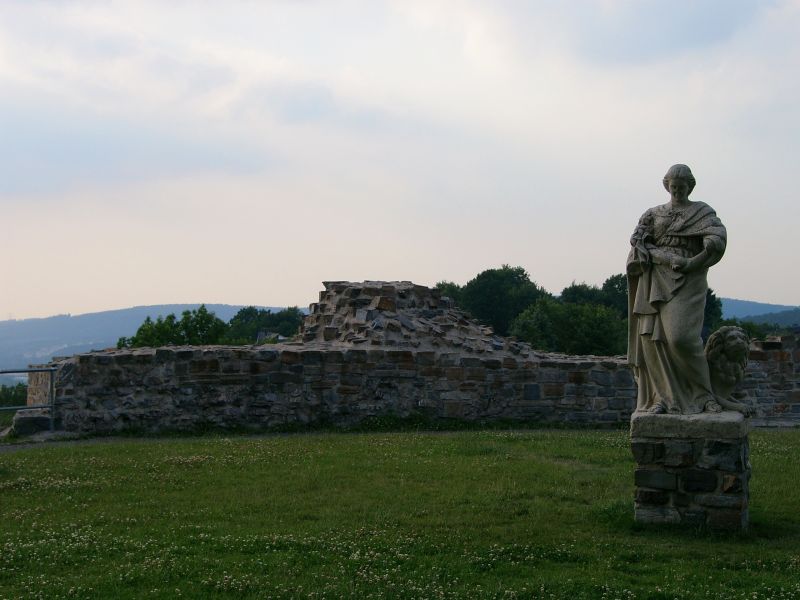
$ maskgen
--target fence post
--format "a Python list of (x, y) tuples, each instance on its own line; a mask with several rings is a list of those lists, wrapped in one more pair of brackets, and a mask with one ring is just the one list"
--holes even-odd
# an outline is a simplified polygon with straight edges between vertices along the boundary
[(49, 375), (49, 393), (50, 415), (50, 433), (54, 432), (55, 428), (55, 378), (56, 370), (50, 370)]

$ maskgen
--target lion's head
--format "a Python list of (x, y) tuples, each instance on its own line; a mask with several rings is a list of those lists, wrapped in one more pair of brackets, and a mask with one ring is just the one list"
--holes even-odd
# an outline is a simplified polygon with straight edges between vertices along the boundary
[(705, 353), (709, 366), (712, 379), (732, 388), (743, 379), (749, 353), (749, 339), (746, 333), (741, 328), (734, 326), (724, 326), (710, 335), (705, 347)]

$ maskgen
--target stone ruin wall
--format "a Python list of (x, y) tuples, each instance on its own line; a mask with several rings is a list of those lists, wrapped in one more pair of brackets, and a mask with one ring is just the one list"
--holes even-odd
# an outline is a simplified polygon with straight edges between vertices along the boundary
[[(477, 421), (509, 421), (601, 425), (626, 424), (635, 405), (636, 386), (623, 357), (580, 357), (538, 353), (526, 344), (498, 336), (463, 313), (435, 291), (406, 282), (330, 282), (311, 311), (296, 342), (277, 345), (242, 347), (175, 347), (114, 350), (82, 354), (59, 362), (56, 386), (57, 420), (68, 431), (107, 433), (126, 430), (147, 431), (191, 430), (202, 427), (256, 429), (327, 423), (337, 425), (353, 424), (369, 417), (415, 417)], [(793, 337), (755, 343), (746, 378), (738, 395), (754, 404), (764, 420), (800, 419), (800, 353)]]
[(197, 427), (256, 428), (315, 423), (351, 424), (368, 417), (417, 415), (432, 418), (454, 418), (474, 421), (503, 419), (577, 423), (613, 423), (627, 420), (634, 402), (635, 388), (629, 371), (616, 360), (573, 360), (564, 358), (536, 361), (519, 358), (485, 358), (427, 351), (371, 349), (311, 350), (287, 347), (261, 348), (208, 347), (204, 348), (166, 348), (79, 355), (62, 366), (57, 389), (58, 412), (63, 428), (76, 431), (109, 432), (130, 429), (148, 430), (189, 430)]
[[(26, 404), (29, 406), (38, 406), (49, 404), (50, 398), (50, 383), (51, 373), (47, 372), (30, 372), (28, 375)], [(43, 366), (41, 365), (31, 365), (32, 368)]]
[(749, 359), (745, 378), (734, 396), (750, 403), (756, 407), (758, 417), (766, 421), (786, 419), (795, 420), (800, 424), (800, 346), (795, 335), (789, 335), (778, 338), (770, 338), (766, 340), (756, 340), (751, 343)]

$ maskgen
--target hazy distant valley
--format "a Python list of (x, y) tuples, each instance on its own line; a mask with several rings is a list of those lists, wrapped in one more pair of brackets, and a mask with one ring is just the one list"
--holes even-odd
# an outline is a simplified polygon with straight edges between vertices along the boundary
[[(73, 316), (61, 315), (44, 318), (0, 321), (0, 370), (25, 367), (29, 365), (47, 362), (54, 356), (64, 356), (95, 349), (114, 347), (121, 336), (132, 336), (147, 316), (154, 318), (171, 313), (179, 315), (184, 311), (198, 308), (200, 304), (172, 304), (135, 307)], [(777, 322), (785, 327), (800, 323), (800, 307), (763, 303), (734, 299), (722, 298), (723, 317), (751, 320), (755, 322)], [(241, 309), (242, 305), (208, 304), (205, 306), (226, 322)], [(0, 376), (0, 382), (8, 383), (12, 378)], [(279, 311), (284, 307), (258, 307)]]
[[(197, 309), (201, 304), (170, 304), (162, 305), (142, 306), (73, 316), (61, 315), (44, 318), (0, 321), (0, 370), (23, 368), (29, 365), (47, 362), (54, 356), (66, 356), (95, 349), (114, 347), (120, 337), (133, 335), (147, 316), (154, 318), (172, 313), (179, 315), (186, 310)], [(224, 321), (230, 320), (243, 306), (220, 304), (207, 304), (206, 308)], [(278, 311), (284, 307), (258, 307)], [(0, 375), (0, 383), (11, 378)]]

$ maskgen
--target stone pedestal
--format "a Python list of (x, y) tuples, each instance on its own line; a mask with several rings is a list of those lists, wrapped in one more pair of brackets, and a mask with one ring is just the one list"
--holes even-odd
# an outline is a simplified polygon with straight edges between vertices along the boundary
[(631, 419), (631, 447), (636, 462), (635, 479), (635, 521), (641, 523), (671, 523), (733, 531), (740, 531), (747, 528), (749, 520), (748, 514), (750, 467), (748, 437), (750, 422), (737, 412), (724, 412), (715, 414), (673, 415), (634, 414)]

